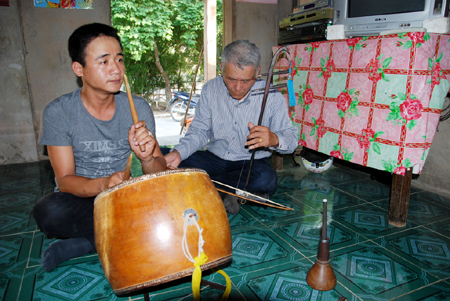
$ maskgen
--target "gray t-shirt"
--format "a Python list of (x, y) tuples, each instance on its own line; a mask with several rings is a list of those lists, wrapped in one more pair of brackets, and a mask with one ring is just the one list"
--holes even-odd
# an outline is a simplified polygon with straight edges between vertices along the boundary
[[(72, 146), (75, 160), (76, 175), (91, 178), (106, 177), (114, 173), (125, 169), (126, 163), (131, 150), (128, 140), (128, 132), (133, 123), (128, 100), (126, 93), (121, 92), (115, 95), (115, 112), (113, 118), (108, 121), (102, 121), (92, 116), (87, 110), (82, 102), (80, 95), (81, 88), (71, 93), (63, 95), (49, 103), (44, 110), (40, 139), (39, 143), (43, 145), (62, 146)], [(155, 122), (153, 113), (148, 103), (141, 98), (133, 96), (135, 105), (139, 120), (144, 120), (148, 129), (155, 135)]]

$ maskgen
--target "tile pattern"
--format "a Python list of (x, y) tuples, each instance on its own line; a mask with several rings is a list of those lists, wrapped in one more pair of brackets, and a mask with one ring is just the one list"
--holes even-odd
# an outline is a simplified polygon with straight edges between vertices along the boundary
[[(309, 173), (302, 166), (294, 167), (291, 160), (285, 160), (284, 170), (278, 173), (278, 189), (272, 200), (294, 209), (294, 211), (281, 210), (249, 203), (242, 205), (239, 214), (229, 216), (232, 235), (233, 258), (232, 263), (222, 268), (230, 277), (232, 288), (229, 300), (338, 300), (341, 296), (351, 300), (450, 300), (450, 197), (412, 187), (407, 227), (395, 228), (388, 224), (389, 186), (389, 175), (382, 175), (388, 181), (376, 181), (367, 172), (342, 166), (334, 167), (322, 174)], [(48, 239), (37, 228), (32, 215), (33, 205), (40, 197), (54, 190), (54, 177), (49, 161), (36, 163), (0, 166), (0, 301), (7, 300), (143, 300), (143, 294), (124, 297), (116, 296), (107, 282), (96, 254), (91, 254), (65, 262), (50, 273), (44, 272), (41, 266), (41, 254), (56, 239)], [(323, 292), (312, 289), (305, 279), (316, 258), (322, 221), (323, 199), (327, 199), (327, 233), (330, 240), (330, 263), (338, 280), (334, 290)], [(148, 289), (149, 300), (193, 300), (191, 284), (189, 277)], [(201, 292), (202, 300), (220, 300), (223, 292), (219, 289), (203, 285)], [(225, 278), (212, 270), (203, 272), (203, 279), (225, 285)], [(140, 170), (133, 170), (133, 175), (138, 176)]]

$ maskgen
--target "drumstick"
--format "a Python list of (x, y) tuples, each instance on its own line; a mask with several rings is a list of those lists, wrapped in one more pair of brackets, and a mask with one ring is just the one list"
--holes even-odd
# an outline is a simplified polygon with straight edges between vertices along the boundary
[(132, 157), (133, 157), (132, 153), (131, 152), (128, 158), (126, 168), (125, 168), (123, 180), (128, 180), (130, 178), (131, 174)]
[[(124, 75), (124, 81), (126, 86), (127, 94), (131, 112), (131, 113), (134, 125), (135, 124), (139, 121), (138, 118), (138, 116), (135, 107), (131, 92), (127, 78), (125, 74)], [(145, 145), (139, 145), (140, 150), (143, 152), (145, 152)]]

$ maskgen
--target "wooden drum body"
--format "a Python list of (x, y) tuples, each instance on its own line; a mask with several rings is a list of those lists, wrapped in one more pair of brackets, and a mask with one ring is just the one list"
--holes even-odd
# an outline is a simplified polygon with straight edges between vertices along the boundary
[[(187, 212), (195, 212), (198, 224), (203, 230), (202, 235), (204, 242), (203, 249), (209, 260), (201, 268), (205, 270), (231, 261), (232, 256), (231, 233), (227, 215), (221, 199), (209, 177), (202, 169), (178, 169), (143, 176), (128, 180), (99, 194), (94, 202), (94, 221), (97, 252), (105, 275), (115, 294), (122, 295), (136, 292), (144, 288), (153, 286), (191, 275), (195, 266), (184, 255), (182, 247), (184, 216)], [(198, 256), (199, 233), (196, 226), (188, 225), (186, 235), (190, 254), (194, 257)]]

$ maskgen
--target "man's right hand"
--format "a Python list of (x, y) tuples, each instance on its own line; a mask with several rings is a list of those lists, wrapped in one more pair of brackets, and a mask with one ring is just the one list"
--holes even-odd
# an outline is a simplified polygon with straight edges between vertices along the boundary
[(48, 153), (52, 167), (54, 171), (57, 183), (61, 192), (65, 192), (82, 197), (95, 197), (104, 190), (120, 183), (123, 181), (124, 172), (122, 171), (114, 173), (107, 177), (103, 177), (92, 179), (81, 176), (77, 176), (75, 170), (75, 163), (72, 146), (47, 146)]
[(129, 180), (127, 179), (123, 179), (124, 173), (124, 171), (120, 171), (112, 174), (108, 177), (106, 178), (107, 180), (106, 187), (105, 189), (112, 187), (120, 183), (125, 180)]
[(181, 161), (181, 157), (180, 153), (176, 150), (175, 150), (164, 156), (164, 157), (166, 161), (166, 165), (168, 169), (173, 169), (177, 168)]

